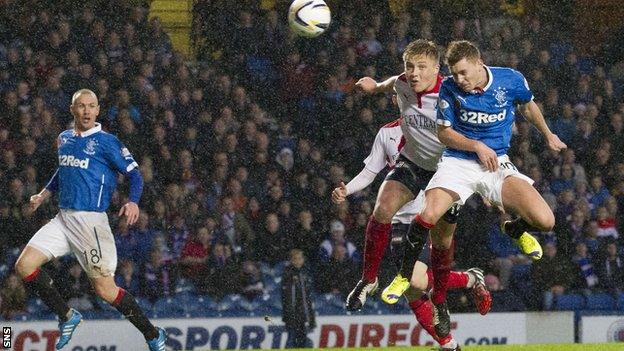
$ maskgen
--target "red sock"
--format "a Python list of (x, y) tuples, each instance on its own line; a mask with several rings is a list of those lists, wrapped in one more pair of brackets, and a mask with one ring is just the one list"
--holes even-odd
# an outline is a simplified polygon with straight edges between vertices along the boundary
[(450, 267), (453, 261), (454, 243), (452, 243), (450, 249), (439, 249), (435, 247), (432, 247), (431, 254), (431, 260), (430, 258), (433, 274), (433, 279), (434, 283), (433, 287), (432, 300), (433, 304), (442, 304), (446, 299), (446, 292), (449, 286)]
[(378, 272), (382, 257), (388, 245), (391, 228), (391, 224), (379, 223), (371, 214), (366, 228), (363, 261), (363, 268), (362, 279), (368, 283), (374, 282), (377, 277)]
[[(455, 289), (466, 288), (468, 284), (469, 279), (467, 273), (463, 272), (454, 271), (450, 271), (447, 284), (447, 289)], [(428, 285), (427, 289), (431, 289), (433, 285), (433, 273), (431, 269), (427, 269), (428, 281)]]
[(423, 295), (420, 299), (414, 300), (409, 302), (410, 307), (412, 310), (417, 320), (425, 331), (434, 338), (435, 341), (440, 342), (439, 337), (436, 335), (435, 330), (433, 323), (433, 308), (431, 303), (427, 295)]

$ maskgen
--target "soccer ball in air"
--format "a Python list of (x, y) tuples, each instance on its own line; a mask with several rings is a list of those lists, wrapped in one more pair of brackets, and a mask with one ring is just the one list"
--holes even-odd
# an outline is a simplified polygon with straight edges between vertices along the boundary
[(290, 6), (288, 14), (288, 18), (290, 27), (296, 34), (306, 37), (315, 37), (323, 33), (329, 26), (331, 19), (330, 10), (324, 0), (294, 0)]

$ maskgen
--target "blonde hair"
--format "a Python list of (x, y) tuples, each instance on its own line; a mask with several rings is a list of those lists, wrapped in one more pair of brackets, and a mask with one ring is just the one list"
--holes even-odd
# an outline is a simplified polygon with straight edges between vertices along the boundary
[(71, 105), (74, 105), (75, 102), (78, 97), (84, 94), (88, 94), (91, 95), (98, 101), (97, 95), (91, 90), (89, 89), (80, 89), (73, 94), (71, 102)]
[(423, 39), (419, 39), (409, 43), (405, 49), (403, 55), (403, 59), (405, 63), (411, 58), (416, 56), (423, 55), (431, 58), (438, 62), (440, 61), (440, 54), (436, 44), (432, 41)]

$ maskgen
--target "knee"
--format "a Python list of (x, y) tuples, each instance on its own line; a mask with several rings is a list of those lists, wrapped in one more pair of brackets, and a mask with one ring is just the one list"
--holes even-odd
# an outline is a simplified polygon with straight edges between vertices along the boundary
[(539, 231), (546, 232), (548, 232), (552, 230), (555, 224), (555, 219), (554, 214), (550, 211), (545, 212), (547, 213), (543, 213), (537, 218), (536, 225), (535, 225)]
[(119, 288), (115, 286), (113, 287), (106, 286), (94, 284), (94, 289), (97, 295), (105, 301), (109, 303), (109, 304), (113, 304), (113, 303), (117, 297), (119, 290)]
[(38, 267), (34, 267), (33, 265), (28, 263), (29, 261), (27, 258), (20, 256), (16, 262), (14, 266), (15, 270), (22, 279), (28, 276), (34, 272)]
[(373, 212), (373, 216), (377, 222), (386, 224), (391, 222), (392, 218), (394, 214), (388, 207), (383, 204), (378, 203), (375, 207)]
[(420, 275), (412, 276), (412, 277), (410, 281), (410, 286), (414, 289), (418, 291), (426, 291), (428, 288), (428, 283), (429, 283), (427, 274), (418, 274)]

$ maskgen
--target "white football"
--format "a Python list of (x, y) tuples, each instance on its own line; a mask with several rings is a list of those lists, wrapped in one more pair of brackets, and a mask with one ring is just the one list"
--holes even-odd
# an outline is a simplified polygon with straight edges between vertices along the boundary
[(331, 16), (330, 10), (324, 0), (294, 0), (290, 6), (288, 15), (288, 19), (290, 27), (296, 34), (306, 37), (315, 37), (321, 34), (330, 26)]

